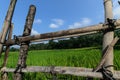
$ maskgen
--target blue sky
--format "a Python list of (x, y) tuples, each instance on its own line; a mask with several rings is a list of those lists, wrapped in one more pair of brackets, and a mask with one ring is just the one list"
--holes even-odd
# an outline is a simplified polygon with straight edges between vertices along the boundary
[[(37, 34), (51, 32), (62, 30), (64, 30), (76, 28), (83, 27), (85, 26), (97, 24), (101, 22), (104, 22), (104, 13), (103, 0), (18, 0), (16, 6), (12, 22), (14, 23), (14, 30), (13, 35), (22, 35), (25, 22), (29, 7), (31, 4), (35, 5), (37, 9), (32, 31), (32, 34)], [(2, 27), (6, 13), (7, 12), (10, 1), (11, 0), (4, 0), (0, 2), (0, 29), (2, 29)], [(113, 0), (114, 7), (113, 10), (114, 14), (114, 18), (119, 18), (120, 14), (120, 7), (117, 2), (119, 0)]]

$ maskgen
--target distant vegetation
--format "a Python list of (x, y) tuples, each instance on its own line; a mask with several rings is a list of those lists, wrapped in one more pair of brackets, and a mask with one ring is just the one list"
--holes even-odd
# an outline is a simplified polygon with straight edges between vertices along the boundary
[(80, 48), (93, 46), (91, 47), (95, 46), (99, 46), (102, 45), (102, 35), (100, 32), (99, 34), (85, 35), (77, 37), (72, 37), (68, 39), (59, 40), (55, 41), (57, 40), (51, 40), (47, 43), (32, 44), (30, 46), (29, 50), (39, 50), (50, 49), (48, 50), (53, 49), (65, 49)]
[[(104, 35), (100, 32), (96, 34), (84, 35), (76, 37), (72, 37), (68, 39), (56, 40), (51, 40), (47, 42), (49, 43), (44, 43), (32, 44), (30, 45), (29, 50), (44, 50), (59, 49), (72, 49), (77, 48), (92, 47), (101, 47), (102, 46), (102, 42), (103, 36), (101, 35)], [(116, 31), (115, 32), (115, 36), (120, 36), (120, 31), (118, 30)], [(18, 49), (17, 49), (13, 47), (12, 46), (11, 51), (18, 51)], [(117, 45), (120, 45), (120, 43), (118, 40)]]

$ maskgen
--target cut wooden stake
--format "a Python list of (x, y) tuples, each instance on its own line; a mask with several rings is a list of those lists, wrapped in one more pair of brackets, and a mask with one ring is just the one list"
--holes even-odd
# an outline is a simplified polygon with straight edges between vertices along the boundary
[[(6, 67), (8, 57), (10, 48), (10, 45), (6, 46), (6, 48), (4, 57), (4, 61), (2, 67)], [(10, 30), (9, 28), (8, 40), (10, 40), (12, 38), (12, 34), (14, 26), (12, 23), (10, 27), (9, 26)]]
[[(22, 68), (25, 68), (26, 66), (26, 61), (28, 52), (29, 44), (31, 42), (27, 41), (26, 42), (22, 42), (20, 47), (20, 51), (19, 55), (18, 64), (16, 70), (16, 71)], [(31, 5), (29, 9), (28, 15), (26, 21), (24, 29), (23, 36), (29, 36), (31, 33), (33, 23), (36, 11), (36, 7), (33, 5)], [(19, 72), (16, 72), (14, 75), (14, 79), (17, 80), (23, 80), (23, 73)]]
[[(0, 38), (0, 43), (4, 43), (8, 32), (8, 30), (11, 24), (12, 18), (14, 11), (17, 0), (9, 0), (11, 1), (10, 4), (6, 17), (4, 23), (2, 31), (0, 36), (1, 40)], [(0, 44), (0, 56), (1, 56), (3, 48), (3, 44)]]
[[(10, 45), (6, 46), (6, 48), (4, 57), (4, 61), (2, 66), (3, 67), (1, 68), (6, 67), (8, 56), (10, 48)], [(8, 35), (8, 39), (9, 41), (12, 37), (12, 34), (14, 25), (12, 23), (11, 26), (8, 28), (10, 28), (9, 31)], [(1, 76), (1, 80), (8, 80), (8, 73), (7, 72), (3, 72)]]

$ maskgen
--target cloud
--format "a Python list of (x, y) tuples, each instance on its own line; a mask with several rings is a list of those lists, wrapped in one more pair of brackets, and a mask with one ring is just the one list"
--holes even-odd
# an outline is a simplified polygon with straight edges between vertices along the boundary
[(34, 19), (34, 24), (41, 24), (42, 22), (42, 20), (40, 19), (36, 19), (35, 21)]
[(52, 23), (48, 26), (51, 28), (58, 28), (64, 24), (64, 20), (60, 19), (52, 19)]
[(60, 27), (56, 24), (51, 23), (50, 26), (50, 28), (57, 28)]
[(82, 18), (82, 21), (73, 23), (71, 26), (70, 24), (68, 28), (71, 29), (83, 27), (88, 25), (91, 24), (92, 20), (88, 18)]
[(35, 30), (33, 29), (32, 28), (31, 35), (36, 35), (40, 33)]
[(56, 24), (60, 25), (63, 25), (64, 21), (61, 19), (52, 19), (52, 22), (53, 20)]
[(87, 18), (83, 18), (81, 23), (82, 23), (83, 26), (89, 25), (91, 23), (91, 19)]
[(120, 18), (120, 5), (119, 5), (117, 0), (115, 0), (113, 3), (113, 10), (114, 18)]

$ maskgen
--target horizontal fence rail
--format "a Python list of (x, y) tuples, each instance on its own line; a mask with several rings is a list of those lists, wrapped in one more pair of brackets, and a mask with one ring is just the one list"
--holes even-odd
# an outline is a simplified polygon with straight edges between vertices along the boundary
[[(62, 74), (71, 75), (77, 76), (90, 77), (98, 78), (102, 79), (103, 77), (102, 73), (100, 72), (92, 72), (93, 69), (88, 68), (74, 67), (57, 67), (49, 66), (51, 67), (47, 66), (29, 66), (31, 67), (24, 68), (20, 70), (16, 71), (19, 72), (35, 72), (50, 73), (52, 71), (53, 71), (58, 74)], [(16, 69), (14, 68), (4, 68), (0, 70), (3, 72), (15, 72)], [(116, 79), (120, 79), (120, 71), (114, 71), (113, 77)]]
[[(29, 36), (21, 37), (16, 37), (16, 39), (7, 40), (5, 43), (5, 45), (12, 45), (27, 41), (31, 41), (40, 39), (44, 39), (53, 38), (59, 37), (63, 36), (61, 37), (66, 36), (73, 35), (82, 33), (86, 33), (96, 31), (100, 31), (105, 30), (111, 28), (109, 25), (105, 24), (97, 24), (99, 25), (95, 25), (82, 28), (74, 29), (66, 30), (55, 32), (41, 34)], [(120, 28), (120, 20), (116, 20), (114, 24), (116, 26), (112, 28), (116, 29)]]
[(74, 37), (78, 37), (79, 36), (92, 34), (98, 33), (98, 31), (92, 31), (94, 32), (90, 32), (77, 34), (67, 36), (63, 36), (50, 38), (42, 39), (37, 40), (33, 40), (29, 41), (32, 43), (35, 42), (39, 42), (51, 40), (61, 40), (67, 38)]

